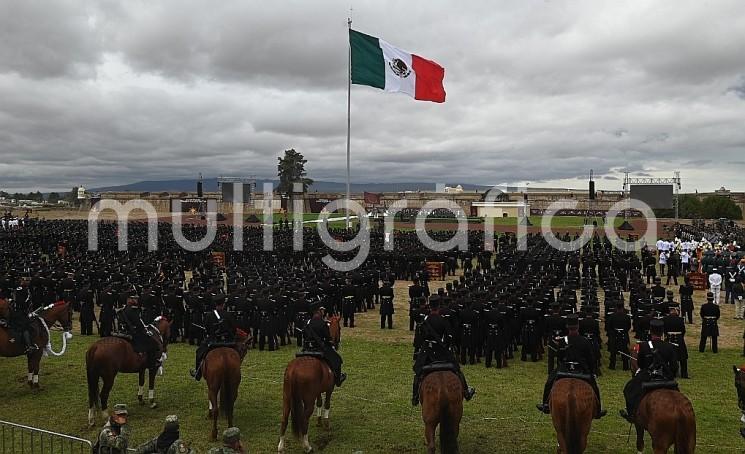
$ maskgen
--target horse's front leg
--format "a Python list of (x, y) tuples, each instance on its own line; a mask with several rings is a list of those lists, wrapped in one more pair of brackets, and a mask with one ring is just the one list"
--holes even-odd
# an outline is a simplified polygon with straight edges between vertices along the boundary
[(642, 454), (644, 450), (644, 429), (641, 425), (635, 424), (635, 427), (637, 436), (636, 445), (638, 454)]
[(138, 380), (138, 400), (141, 405), (144, 405), (144, 391), (145, 375), (145, 371), (144, 369), (139, 371)]
[(157, 373), (157, 368), (150, 368), (148, 376), (149, 381), (148, 385), (149, 385), (148, 391), (149, 407), (153, 409), (157, 408), (157, 404), (155, 401), (155, 380)]

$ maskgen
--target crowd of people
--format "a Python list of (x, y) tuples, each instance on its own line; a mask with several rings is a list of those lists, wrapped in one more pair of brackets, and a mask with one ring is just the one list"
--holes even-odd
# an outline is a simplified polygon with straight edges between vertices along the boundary
[[(547, 356), (548, 379), (540, 411), (548, 412), (547, 397), (556, 378), (574, 373), (591, 383), (600, 401), (596, 378), (600, 373), (604, 337), (606, 341), (609, 369), (615, 369), (619, 358), (625, 371), (630, 368), (632, 338), (640, 342), (642, 363), (659, 368), (631, 381), (624, 391), (628, 406), (623, 416), (633, 421), (635, 408), (641, 398), (641, 381), (657, 379), (667, 382), (690, 377), (687, 366), (686, 326), (694, 322), (693, 286), (685, 274), (700, 270), (708, 274), (710, 291), (698, 314), (702, 319), (699, 349), (703, 351), (709, 338), (716, 353), (720, 310), (717, 286), (724, 282), (727, 302), (742, 302), (745, 260), (739, 247), (745, 237), (741, 228), (677, 225), (666, 239), (637, 253), (614, 248), (607, 238), (596, 236), (578, 251), (554, 249), (541, 235), (529, 234), (523, 249), (513, 234), (496, 236), (494, 251), (485, 248), (483, 232), (468, 231), (468, 250), (430, 251), (421, 244), (415, 232), (396, 231), (393, 251), (382, 248), (389, 238), (379, 231), (370, 232), (370, 254), (360, 267), (348, 272), (332, 270), (321, 261), (327, 253), (339, 260), (350, 260), (355, 253), (334, 251), (324, 245), (315, 229), (304, 229), (302, 251), (294, 250), (293, 229), (285, 223), (274, 230), (274, 250), (263, 251), (263, 229), (246, 227), (243, 232), (243, 251), (233, 251), (233, 228), (219, 226), (214, 243), (201, 252), (184, 251), (174, 239), (170, 224), (158, 223), (158, 250), (149, 252), (146, 222), (128, 223), (128, 251), (118, 251), (118, 224), (99, 222), (98, 250), (89, 250), (87, 221), (29, 221), (19, 228), (0, 231), (0, 295), (11, 302), (8, 315), (0, 313), (21, 342), (31, 349), (28, 315), (38, 308), (60, 300), (70, 301), (80, 316), (81, 334), (107, 336), (118, 333), (132, 337), (138, 351), (147, 352), (147, 341), (139, 342), (143, 327), (163, 315), (173, 321), (170, 341), (199, 345), (192, 375), (199, 380), (201, 360), (212, 345), (229, 343), (238, 331), (252, 335), (255, 347), (272, 351), (288, 345), (320, 350), (331, 365), (339, 386), (343, 381), (340, 358), (336, 357), (323, 318), (326, 314), (340, 314), (344, 327), (355, 328), (355, 314), (377, 310), (382, 330), (393, 326), (395, 282), (413, 280), (408, 290), (408, 328), (414, 332), (414, 378), (412, 403), (417, 406), (420, 381), (434, 363), (461, 376), (465, 399), (471, 399), (476, 391), (468, 386), (460, 365), (481, 363), (501, 368), (518, 355), (522, 361), (538, 361)], [(125, 435), (126, 407), (116, 409), (98, 441), (116, 448)], [(162, 453), (167, 439), (175, 445), (178, 421), (170, 416), (163, 437), (153, 442)], [(205, 235), (205, 226), (185, 225), (182, 233), (193, 241)], [(443, 263), (443, 282), (432, 281), (426, 262)], [(355, 237), (355, 230), (337, 229), (331, 235), (342, 241)], [(677, 292), (662, 285), (661, 276), (678, 285), (677, 277), (684, 277)], [(454, 232), (429, 232), (436, 240), (448, 240)], [(235, 446), (235, 431), (225, 435), (226, 445)], [(659, 359), (646, 348), (665, 353)], [(606, 413), (598, 406), (596, 418)], [(710, 280), (719, 273), (722, 281)]]

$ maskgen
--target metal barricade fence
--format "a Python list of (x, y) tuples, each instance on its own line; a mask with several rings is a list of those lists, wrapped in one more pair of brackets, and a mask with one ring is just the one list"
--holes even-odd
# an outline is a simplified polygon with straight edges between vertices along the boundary
[(90, 454), (92, 450), (92, 444), (89, 440), (32, 427), (0, 420), (0, 453), (5, 454)]

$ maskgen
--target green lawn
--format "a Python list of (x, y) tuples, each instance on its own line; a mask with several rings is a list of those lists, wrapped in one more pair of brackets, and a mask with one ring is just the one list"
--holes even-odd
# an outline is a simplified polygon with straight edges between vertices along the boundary
[[(317, 450), (330, 453), (423, 453), (423, 428), (419, 409), (410, 405), (411, 379), (411, 346), (400, 295), (394, 330), (381, 332), (375, 312), (360, 316), (359, 328), (343, 331), (342, 351), (349, 380), (334, 395), (331, 414), (331, 430), (327, 432), (312, 426), (309, 440)], [(465, 366), (465, 373), (478, 392), (474, 400), (466, 403), (459, 441), (463, 453), (545, 453), (554, 451), (555, 437), (549, 416), (540, 414), (533, 406), (539, 401), (546, 374), (545, 362), (527, 363), (512, 360), (507, 369), (485, 369), (483, 365)], [(25, 360), (0, 358), (0, 419), (94, 439), (98, 432), (87, 428), (87, 402), (84, 368), (84, 350), (97, 338), (76, 336), (63, 358), (44, 358), (41, 377), (42, 391), (34, 393), (25, 386)], [(165, 376), (158, 378), (156, 396), (159, 406), (155, 411), (138, 405), (136, 399), (136, 375), (119, 375), (109, 402), (129, 404), (136, 444), (156, 435), (166, 415), (176, 413), (181, 419), (182, 435), (203, 453), (210, 446), (205, 383), (191, 380), (187, 373), (193, 362), (194, 348), (182, 343), (170, 346)], [(739, 434), (739, 416), (731, 366), (742, 362), (739, 339), (730, 339), (731, 348), (722, 350), (719, 354), (691, 352), (690, 372), (693, 379), (680, 381), (681, 389), (691, 398), (697, 415), (699, 453), (742, 452), (744, 444)], [(285, 365), (294, 357), (295, 347), (285, 347), (277, 352), (250, 351), (243, 365), (243, 377), (236, 409), (236, 423), (243, 431), (244, 443), (252, 453), (276, 453), (281, 407), (281, 382)], [(594, 422), (587, 452), (634, 453), (634, 436), (627, 445), (628, 425), (616, 413), (623, 404), (622, 389), (629, 373), (618, 371), (605, 371), (599, 381), (608, 417)], [(289, 453), (302, 453), (300, 444), (289, 437)], [(689, 348), (695, 344), (696, 325), (688, 336)], [(733, 338), (741, 332), (741, 328), (726, 331)], [(59, 332), (54, 332), (55, 348), (59, 348)], [(225, 429), (225, 421), (221, 420), (220, 430)], [(406, 286), (397, 289), (398, 296)]]

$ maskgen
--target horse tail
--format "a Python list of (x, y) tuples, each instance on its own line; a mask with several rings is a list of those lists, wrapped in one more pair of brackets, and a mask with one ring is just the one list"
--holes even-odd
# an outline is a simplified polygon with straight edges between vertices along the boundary
[(220, 410), (224, 416), (230, 418), (233, 414), (235, 400), (237, 392), (237, 386), (233, 381), (229, 371), (224, 371), (224, 375), (222, 381), (221, 388), (219, 392), (220, 400)]
[(285, 381), (285, 387), (284, 391), (288, 398), (290, 407), (291, 427), (293, 435), (297, 438), (299, 438), (304, 430), (304, 426), (303, 422), (304, 418), (304, 403), (300, 391), (301, 388), (296, 379), (298, 373), (294, 372)]
[(99, 382), (99, 377), (95, 370), (95, 346), (93, 346), (86, 352), (86, 369), (89, 404), (89, 408), (95, 407), (100, 410), (100, 400), (98, 384)]
[(440, 408), (440, 450), (442, 454), (456, 454), (458, 451), (458, 445), (457, 438), (454, 433), (452, 426), (453, 421), (451, 420), (450, 411), (451, 410), (447, 396), (443, 396)]
[(564, 430), (567, 452), (566, 454), (581, 454), (582, 451), (580, 446), (581, 444), (580, 426), (576, 423), (575, 419), (577, 414), (577, 407), (574, 393), (572, 392), (567, 402), (567, 412), (564, 423), (565, 423)]

